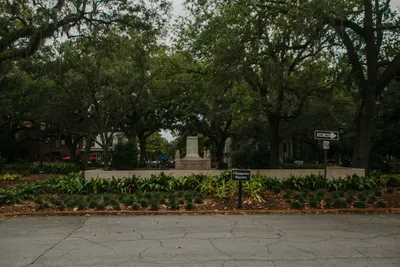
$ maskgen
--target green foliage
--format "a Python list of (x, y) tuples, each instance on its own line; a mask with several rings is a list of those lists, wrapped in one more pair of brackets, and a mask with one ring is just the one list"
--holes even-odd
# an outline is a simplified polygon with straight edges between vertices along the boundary
[(366, 208), (366, 205), (364, 201), (358, 201), (354, 203), (354, 207), (359, 208)]
[(126, 206), (130, 206), (132, 205), (134, 201), (134, 197), (131, 195), (127, 195), (129, 196), (124, 196), (122, 199), (122, 203)]
[(317, 199), (313, 197), (314, 198), (310, 198), (309, 201), (310, 207), (316, 209), (314, 208), (318, 208), (319, 204), (319, 203), (318, 199)]
[(274, 194), (279, 194), (281, 192), (281, 188), (277, 186), (274, 186), (272, 190)]
[(325, 208), (331, 208), (334, 201), (335, 200), (331, 197), (327, 197), (324, 199), (325, 203)]
[(7, 173), (3, 175), (2, 180), (13, 181), (20, 179), (23, 176), (17, 173), (11, 174), (12, 173)]
[[(80, 171), (79, 166), (74, 163), (60, 162), (43, 162), (43, 170), (45, 174), (66, 174), (75, 173)], [(40, 167), (40, 163), (34, 163), (30, 168), (30, 172), (33, 173), (37, 174), (39, 173), (41, 169)]]
[(348, 205), (352, 205), (354, 201), (354, 196), (352, 195), (347, 195), (346, 200), (346, 201)]
[(375, 193), (375, 195), (379, 197), (382, 196), (382, 191), (380, 190), (376, 190)]
[(204, 202), (204, 198), (200, 195), (199, 195), (195, 197), (195, 203), (198, 204), (202, 204)]
[(192, 210), (194, 207), (193, 203), (191, 201), (187, 201), (185, 207), (186, 210)]
[(345, 200), (346, 199), (338, 198), (340, 199), (336, 199), (334, 202), (333, 206), (338, 209), (345, 208), (346, 208), (347, 204)]
[(339, 191), (333, 191), (331, 194), (332, 198), (334, 199), (338, 199), (340, 196), (338, 192)]
[(118, 202), (113, 204), (112, 203), (112, 208), (117, 211), (121, 210), (120, 204)]
[(152, 201), (150, 208), (151, 210), (155, 211), (159, 210), (159, 205), (156, 201)]
[(291, 208), (294, 209), (301, 209), (303, 206), (303, 202), (299, 201), (295, 200), (297, 201), (293, 201), (291, 204)]
[(387, 193), (391, 194), (395, 191), (394, 190), (392, 187), (388, 187), (386, 191), (387, 191)]
[(286, 199), (292, 198), (291, 197), (293, 194), (293, 190), (289, 190), (291, 189), (287, 190), (286, 190), (284, 195), (282, 196)]
[(374, 204), (377, 200), (377, 198), (373, 195), (371, 195), (368, 200), (368, 204)]
[(326, 191), (325, 189), (320, 189), (316, 192), (316, 196), (322, 199), (323, 198), (325, 197)]
[(139, 199), (139, 202), (142, 207), (145, 208), (149, 206), (149, 200), (146, 198), (143, 198)]
[(387, 206), (385, 202), (383, 201), (378, 201), (376, 204), (377, 207), (380, 208), (385, 208)]
[(305, 202), (305, 198), (300, 194), (297, 194), (294, 196), (297, 201), (301, 203), (304, 203)]
[(113, 158), (113, 166), (118, 170), (127, 170), (136, 169), (138, 164), (137, 160), (138, 154), (137, 148), (136, 144), (129, 142), (125, 143), (121, 142), (117, 144), (116, 143)]
[(134, 210), (138, 210), (140, 208), (140, 204), (136, 202), (135, 201), (132, 205), (132, 209)]

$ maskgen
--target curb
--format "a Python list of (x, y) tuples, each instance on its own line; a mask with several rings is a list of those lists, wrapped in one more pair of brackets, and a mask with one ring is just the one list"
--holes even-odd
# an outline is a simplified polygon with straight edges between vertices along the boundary
[(222, 215), (243, 215), (252, 214), (256, 215), (269, 214), (294, 214), (298, 215), (311, 214), (325, 214), (362, 213), (400, 213), (400, 208), (374, 208), (370, 209), (331, 209), (325, 210), (321, 209), (299, 210), (225, 210), (203, 211), (70, 211), (48, 212), (20, 212), (0, 214), (0, 217), (36, 216), (42, 217), (45, 216), (113, 216), (122, 216), (153, 215)]

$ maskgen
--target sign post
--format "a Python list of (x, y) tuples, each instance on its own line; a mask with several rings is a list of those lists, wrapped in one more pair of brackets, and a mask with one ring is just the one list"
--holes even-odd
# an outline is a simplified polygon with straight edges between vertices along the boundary
[(330, 148), (330, 141), (335, 141), (339, 140), (339, 132), (337, 131), (317, 130), (315, 130), (314, 134), (314, 138), (317, 140), (325, 140), (323, 141), (324, 157), (324, 172), (325, 188), (327, 185), (327, 153)]
[(330, 148), (330, 141), (323, 141), (323, 147), (325, 156), (324, 159), (324, 173), (325, 187), (326, 189), (327, 183), (327, 153)]
[(243, 182), (246, 181), (250, 181), (251, 177), (251, 172), (250, 170), (246, 170), (232, 169), (231, 175), (231, 179), (234, 181), (238, 181), (239, 182), (238, 187), (239, 191), (238, 202), (238, 209), (242, 209), (243, 207), (242, 202), (243, 186)]

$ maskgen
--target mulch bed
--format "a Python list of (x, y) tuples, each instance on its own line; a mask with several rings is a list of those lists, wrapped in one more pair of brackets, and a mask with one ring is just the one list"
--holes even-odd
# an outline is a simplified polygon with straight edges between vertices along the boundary
[[(316, 213), (355, 212), (373, 212), (400, 211), (400, 190), (390, 194), (385, 194), (381, 197), (377, 198), (377, 201), (384, 200), (387, 204), (385, 208), (381, 209), (371, 204), (367, 204), (366, 209), (357, 209), (350, 205), (343, 209), (337, 209), (333, 208), (327, 209), (312, 209), (306, 204), (300, 209), (294, 209), (290, 207), (290, 203), (283, 197), (283, 193), (276, 195), (272, 193), (268, 192), (262, 195), (264, 202), (258, 202), (250, 199), (245, 195), (243, 199), (243, 209), (239, 211), (238, 206), (237, 197), (231, 197), (223, 199), (219, 198), (211, 197), (206, 198), (202, 204), (195, 204), (192, 210), (186, 210), (184, 205), (180, 205), (178, 210), (174, 211), (170, 209), (169, 205), (160, 205), (158, 211), (153, 211), (148, 207), (135, 210), (131, 207), (120, 204), (121, 210), (116, 210), (111, 206), (106, 206), (104, 211), (100, 210), (86, 208), (85, 210), (79, 212), (77, 208), (60, 211), (57, 206), (50, 204), (50, 209), (41, 210), (37, 209), (39, 205), (32, 201), (24, 201), (20, 204), (6, 205), (0, 206), (0, 215), (25, 214), (39, 214), (56, 215), (61, 213), (81, 215), (84, 214), (116, 214), (120, 213), (133, 214), (162, 214), (166, 213), (177, 214), (189, 212), (190, 213), (222, 213), (227, 212), (229, 213), (236, 212), (240, 213), (245, 211), (252, 213)], [(324, 204), (322, 199), (321, 207)]]

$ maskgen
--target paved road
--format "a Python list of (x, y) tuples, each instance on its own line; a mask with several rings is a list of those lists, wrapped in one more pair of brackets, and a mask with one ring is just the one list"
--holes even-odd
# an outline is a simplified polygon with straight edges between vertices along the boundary
[(220, 267), (245, 266), (281, 267), (286, 266), (306, 267), (319, 266), (400, 266), (400, 215), (391, 215), (235, 215), (201, 216), (144, 216), (122, 217), (25, 217), (6, 219), (0, 217), (0, 266), (76, 266), (117, 267), (132, 266), (216, 266)]

